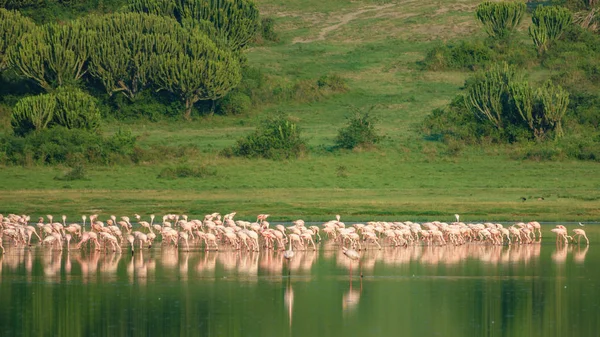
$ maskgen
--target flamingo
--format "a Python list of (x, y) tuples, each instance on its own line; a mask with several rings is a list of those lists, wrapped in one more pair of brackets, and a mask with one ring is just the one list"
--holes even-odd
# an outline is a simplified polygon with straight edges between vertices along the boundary
[(573, 237), (573, 241), (576, 237), (577, 239), (577, 243), (579, 244), (581, 236), (583, 236), (586, 240), (588, 246), (589, 244), (589, 239), (588, 239), (584, 230), (579, 228), (577, 228), (572, 231), (576, 234)]
[[(352, 260), (358, 260), (359, 262), (359, 266), (361, 267), (361, 266), (360, 263), (360, 255), (356, 250), (347, 248), (346, 247), (342, 247), (343, 254)], [(350, 278), (352, 278), (352, 264), (350, 264)], [(361, 269), (360, 267), (360, 277), (362, 278), (363, 276), (362, 271), (362, 267)]]
[(283, 256), (286, 260), (290, 260), (294, 257), (295, 253), (293, 250), (292, 240), (288, 240), (289, 245), (289, 249), (284, 252), (283, 255)]
[(288, 275), (292, 274), (291, 273), (291, 268), (289, 264), (289, 261), (294, 257), (295, 253), (293, 250), (292, 240), (288, 240), (289, 244), (289, 249), (287, 250), (283, 253), (283, 257), (288, 261)]
[(129, 234), (127, 236), (127, 241), (130, 243), (131, 247), (131, 253), (133, 256), (134, 252), (134, 245), (135, 237), (133, 235)]

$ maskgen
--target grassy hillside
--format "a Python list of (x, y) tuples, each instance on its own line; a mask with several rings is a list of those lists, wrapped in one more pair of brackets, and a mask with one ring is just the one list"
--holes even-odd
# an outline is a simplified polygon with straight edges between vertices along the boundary
[[(600, 216), (600, 171), (597, 163), (562, 160), (551, 162), (521, 159), (520, 153), (531, 149), (526, 146), (500, 145), (492, 147), (451, 146), (430, 140), (421, 132), (420, 123), (433, 109), (445, 106), (459, 91), (469, 73), (456, 71), (425, 71), (418, 64), (430, 49), (442, 43), (471, 37), (480, 39), (484, 34), (474, 15), (475, 1), (422, 2), (418, 1), (289, 1), (259, 0), (261, 15), (274, 18), (280, 41), (254, 46), (247, 53), (249, 65), (260, 70), (268, 82), (276, 86), (287, 83), (313, 83), (326, 74), (346, 78), (348, 91), (316, 98), (299, 86), (295, 99), (254, 102), (254, 110), (247, 115), (225, 117), (218, 115), (199, 117), (190, 122), (175, 120), (150, 121), (145, 119), (124, 122), (113, 120), (104, 124), (103, 130), (110, 135), (120, 129), (130, 129), (142, 147), (155, 149), (152, 160), (139, 159), (138, 163), (104, 167), (85, 166), (79, 180), (67, 180), (72, 168), (36, 166), (0, 168), (0, 213), (65, 213), (72, 216), (99, 211), (102, 215), (175, 212), (201, 216), (206, 213), (237, 211), (239, 217), (249, 219), (259, 213), (270, 213), (274, 221), (290, 219), (327, 220), (340, 213), (343, 219), (452, 220), (454, 213), (460, 213), (464, 220), (511, 220), (594, 221)], [(252, 160), (221, 157), (218, 152), (254, 130), (264, 115), (281, 111), (295, 118), (311, 150), (304, 157), (293, 161)], [(378, 118), (377, 129), (386, 137), (377, 148), (369, 151), (332, 151), (335, 135), (355, 110), (370, 111)], [(197, 177), (164, 176), (166, 168), (203, 168)], [(551, 75), (534, 68), (532, 78), (544, 79)], [(524, 28), (519, 36), (528, 44)], [(4, 115), (4, 130), (9, 126)]]

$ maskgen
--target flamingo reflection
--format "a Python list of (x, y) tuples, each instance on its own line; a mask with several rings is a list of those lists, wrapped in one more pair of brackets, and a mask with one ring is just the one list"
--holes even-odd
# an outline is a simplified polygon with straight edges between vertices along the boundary
[(284, 305), (286, 309), (288, 314), (289, 324), (290, 330), (292, 325), (293, 312), (294, 298), (294, 294), (293, 289), (291, 283), (291, 278), (287, 278), (287, 285), (284, 294)]

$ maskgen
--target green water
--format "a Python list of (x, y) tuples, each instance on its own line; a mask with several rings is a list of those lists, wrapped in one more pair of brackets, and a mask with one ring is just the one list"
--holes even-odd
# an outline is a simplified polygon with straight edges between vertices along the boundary
[(46, 247), (18, 248), (5, 244), (7, 251), (0, 261), (0, 336), (462, 336), (598, 336), (600, 332), (600, 254), (600, 236), (595, 228), (586, 226), (592, 243), (589, 247), (558, 249), (550, 235), (540, 244), (507, 247), (473, 244), (465, 246), (390, 248), (362, 253), (361, 262), (351, 261), (334, 244), (321, 244), (318, 251), (297, 252), (289, 263), (279, 252), (205, 252), (197, 249), (187, 253), (158, 245), (133, 255), (84, 251), (56, 252)]

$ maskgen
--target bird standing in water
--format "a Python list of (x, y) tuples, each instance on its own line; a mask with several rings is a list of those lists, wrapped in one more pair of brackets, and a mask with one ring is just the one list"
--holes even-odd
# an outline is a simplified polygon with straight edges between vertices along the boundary
[(289, 264), (289, 260), (290, 260), (294, 257), (295, 253), (294, 253), (292, 244), (292, 240), (289, 240), (289, 249), (287, 250), (283, 253), (283, 257), (287, 260), (288, 260), (288, 275), (292, 274), (291, 273), (291, 270)]
[[(359, 266), (361, 266), (360, 263), (360, 255), (357, 251), (353, 249), (349, 249), (345, 247), (342, 247), (343, 254), (345, 255), (352, 260), (359, 260)], [(362, 272), (362, 268), (361, 267), (360, 274), (361, 279), (363, 276)], [(350, 275), (352, 271), (352, 264), (350, 264)]]

